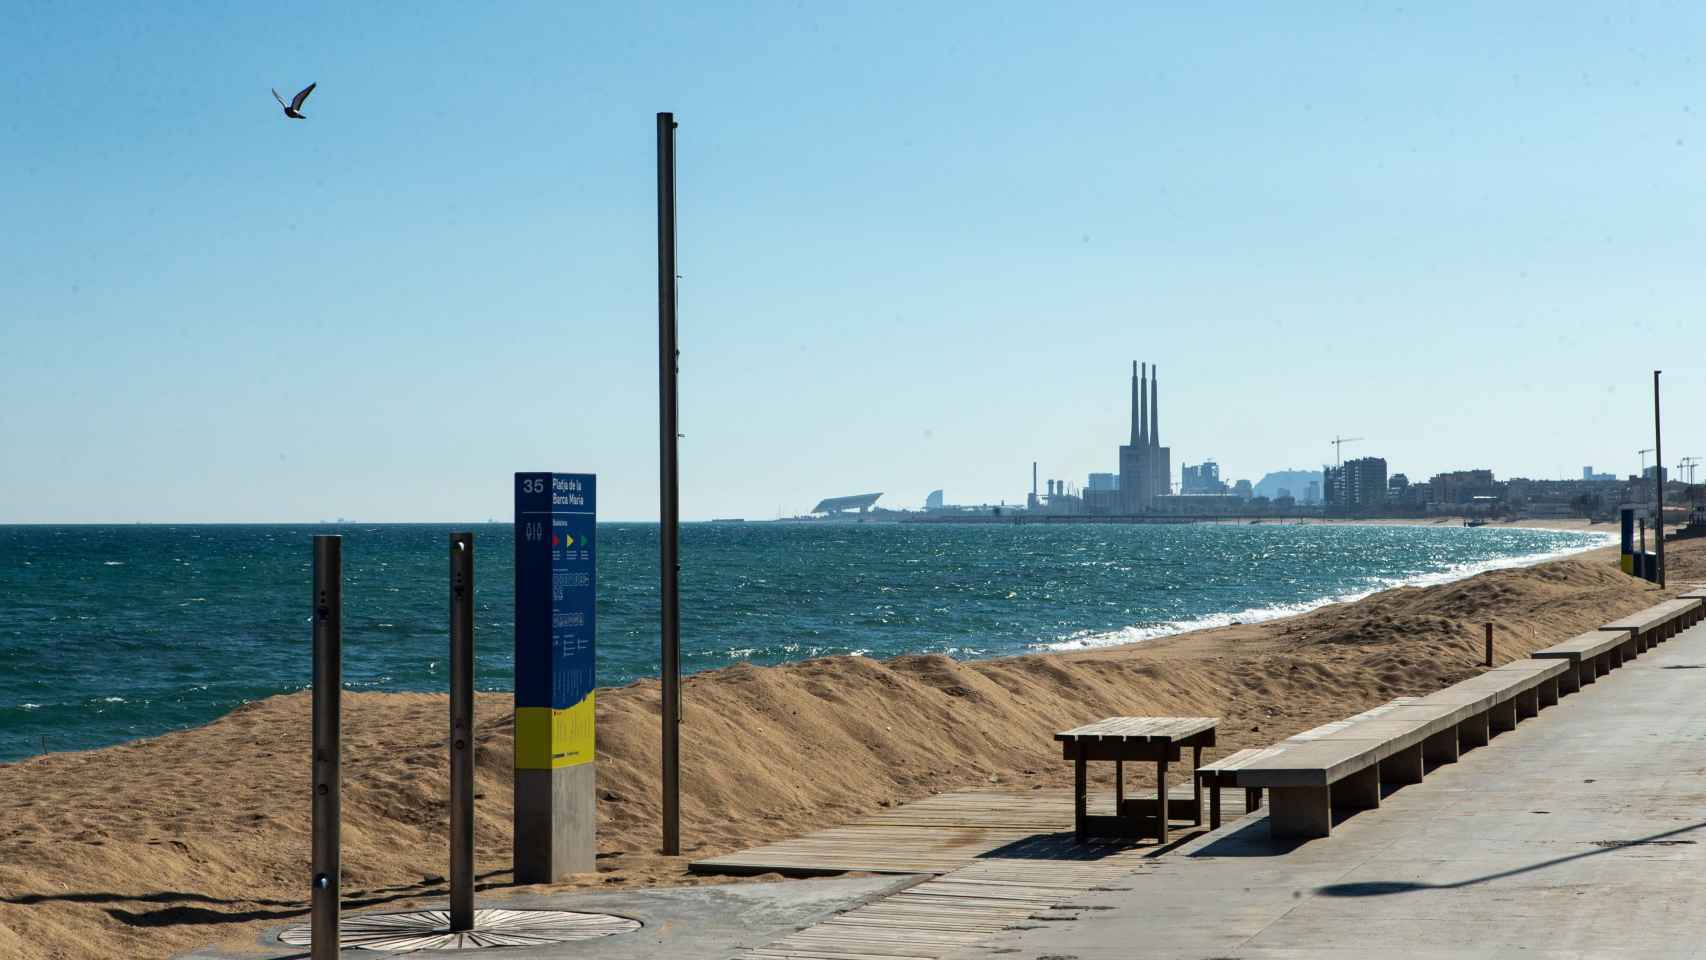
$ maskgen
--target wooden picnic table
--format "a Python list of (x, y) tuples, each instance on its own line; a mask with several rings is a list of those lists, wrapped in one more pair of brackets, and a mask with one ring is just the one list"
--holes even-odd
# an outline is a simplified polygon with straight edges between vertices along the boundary
[[(1201, 763), (1202, 748), (1215, 746), (1218, 717), (1109, 717), (1095, 723), (1056, 733), (1055, 740), (1063, 744), (1063, 758), (1075, 761), (1075, 837), (1080, 843), (1091, 836), (1154, 836), (1163, 844), (1167, 842), (1169, 819), (1191, 820), (1196, 825), (1202, 824), (1201, 783), (1193, 776), (1193, 800), (1170, 801), (1167, 792), (1168, 763), (1180, 761), (1182, 748), (1193, 749), (1193, 772)], [(1087, 812), (1087, 763), (1092, 760), (1115, 762), (1115, 816), (1090, 816)], [(1157, 765), (1157, 791), (1155, 800), (1124, 797), (1123, 764), (1127, 761), (1154, 761)]]

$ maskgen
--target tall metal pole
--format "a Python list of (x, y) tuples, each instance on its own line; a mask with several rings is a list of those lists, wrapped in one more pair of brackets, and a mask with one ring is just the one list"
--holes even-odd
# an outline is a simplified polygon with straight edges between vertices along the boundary
[(661, 680), (662, 748), (662, 854), (672, 856), (680, 854), (679, 810), (680, 636), (679, 611), (679, 539), (677, 347), (675, 232), (675, 122), (672, 113), (657, 113), (658, 269), (660, 426)]
[(1655, 429), (1655, 487), (1657, 495), (1657, 514), (1655, 518), (1655, 535), (1657, 547), (1658, 583), (1662, 590), (1666, 584), (1664, 533), (1664, 473), (1660, 424), (1660, 395), (1659, 380), (1661, 371), (1655, 370), (1653, 374)]
[(474, 583), (473, 532), (457, 532), (449, 535), (450, 621), (450, 848), (450, 930), (467, 931), (474, 927), (474, 765), (473, 742), (474, 666), (474, 627), (473, 604)]
[(313, 537), (312, 806), (311, 960), (335, 960), (340, 954), (339, 914), (341, 755), (341, 536), (317, 535)]

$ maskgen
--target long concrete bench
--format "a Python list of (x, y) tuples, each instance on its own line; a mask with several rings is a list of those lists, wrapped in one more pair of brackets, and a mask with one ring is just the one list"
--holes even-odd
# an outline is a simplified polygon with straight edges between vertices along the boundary
[(1520, 720), (1557, 701), (1562, 692), (1558, 679), (1572, 667), (1562, 660), (1515, 661), (1408, 703), (1388, 705), (1377, 714), (1326, 726), (1337, 728), (1304, 741), (1280, 744), (1243, 759), (1231, 771), (1231, 786), (1266, 789), (1271, 792), (1269, 820), (1271, 834), (1277, 838), (1309, 838), (1330, 836), (1334, 810), (1371, 809), (1379, 806), (1382, 784), (1420, 783), (1429, 762), (1436, 764), (1456, 760), (1462, 748), (1485, 745), (1495, 733), (1514, 728)]
[(1624, 649), (1630, 641), (1626, 631), (1611, 631), (1597, 630), (1581, 634), (1573, 638), (1531, 653), (1532, 658), (1565, 660), (1571, 664), (1572, 672), (1559, 679), (1566, 692), (1574, 692), (1621, 665)]
[[(1266, 747), (1240, 750), (1215, 762), (1197, 767), (1195, 774), (1198, 784), (1209, 791), (1210, 809), (1210, 829), (1218, 829), (1222, 821), (1220, 793), (1221, 787), (1236, 787), (1236, 771), (1251, 763), (1274, 755), (1290, 746), (1323, 738), (1344, 729), (1348, 725), (1378, 717), (1418, 699), (1414, 697), (1400, 697), (1352, 717), (1322, 725), (1289, 737), (1280, 743)], [(1262, 807), (1263, 790), (1259, 787), (1246, 788), (1246, 813)]]
[(1695, 584), (1684, 591), (1680, 596), (1681, 599), (1689, 599), (1706, 600), (1706, 584)]
[(1604, 625), (1600, 629), (1606, 631), (1628, 631), (1634, 654), (1638, 654), (1667, 639), (1699, 620), (1703, 600), (1691, 598), (1679, 598), (1660, 603), (1644, 610)]

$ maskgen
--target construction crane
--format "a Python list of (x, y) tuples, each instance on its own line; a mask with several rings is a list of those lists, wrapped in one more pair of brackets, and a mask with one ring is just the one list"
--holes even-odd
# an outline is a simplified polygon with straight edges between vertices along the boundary
[(1366, 438), (1358, 437), (1348, 437), (1337, 436), (1330, 442), (1335, 448), (1336, 466), (1342, 466), (1342, 444), (1348, 442), (1355, 442), (1364, 440)]
[(1641, 471), (1640, 476), (1644, 477), (1646, 468), (1645, 457), (1648, 454), (1654, 452), (1654, 448), (1646, 448), (1637, 451), (1641, 458)]
[(1701, 463), (1701, 459), (1696, 456), (1682, 457), (1678, 462), (1678, 467), (1687, 473), (1687, 481), (1689, 485), (1693, 485), (1695, 474), (1695, 468)]

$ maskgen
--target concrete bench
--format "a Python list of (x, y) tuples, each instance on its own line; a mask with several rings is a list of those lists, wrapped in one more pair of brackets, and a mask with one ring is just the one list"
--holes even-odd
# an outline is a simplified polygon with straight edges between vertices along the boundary
[[(1236, 771), (1248, 763), (1282, 750), (1281, 745), (1262, 748), (1252, 748), (1241, 750), (1212, 763), (1200, 766), (1194, 771), (1200, 788), (1206, 788), (1209, 793), (1209, 823), (1211, 831), (1221, 826), (1221, 787), (1236, 787)], [(1246, 812), (1259, 809), (1262, 803), (1262, 788), (1246, 788)]]
[[(1220, 787), (1236, 787), (1236, 771), (1248, 764), (1274, 755), (1289, 746), (1322, 738), (1342, 730), (1351, 724), (1379, 717), (1398, 707), (1411, 703), (1418, 699), (1414, 697), (1400, 697), (1351, 717), (1319, 726), (1292, 736), (1278, 744), (1266, 747), (1241, 750), (1212, 763), (1198, 766), (1195, 772), (1198, 787), (1208, 789), (1210, 801), (1210, 829), (1218, 829), (1221, 822)], [(1246, 812), (1258, 809), (1262, 806), (1263, 789), (1259, 787), (1246, 788)]]
[(1574, 692), (1621, 665), (1623, 650), (1629, 641), (1625, 631), (1611, 631), (1598, 630), (1588, 632), (1530, 654), (1532, 658), (1565, 660), (1571, 664), (1574, 674), (1560, 677), (1560, 683), (1565, 692)]
[(1560, 677), (1572, 668), (1566, 660), (1515, 661), (1421, 698), (1377, 708), (1378, 712), (1330, 725), (1240, 760), (1230, 772), (1231, 785), (1271, 790), (1269, 823), (1275, 838), (1309, 838), (1330, 836), (1334, 810), (1378, 808), (1382, 784), (1420, 783), (1428, 763), (1454, 762), (1463, 747), (1486, 745), (1494, 733), (1514, 728), (1519, 721), (1558, 701)]
[(1684, 591), (1680, 596), (1681, 599), (1689, 599), (1706, 600), (1706, 584), (1695, 584)]
[(1630, 633), (1634, 654), (1638, 654), (1673, 636), (1682, 629), (1698, 621), (1702, 599), (1680, 598), (1667, 601), (1602, 626), (1601, 631), (1626, 631)]

